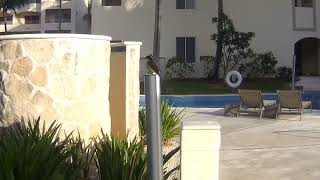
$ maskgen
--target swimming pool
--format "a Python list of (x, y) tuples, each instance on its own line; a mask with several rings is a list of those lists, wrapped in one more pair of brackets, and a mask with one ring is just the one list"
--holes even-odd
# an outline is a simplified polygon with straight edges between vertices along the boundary
[[(231, 104), (238, 104), (240, 103), (240, 99), (238, 95), (236, 94), (228, 94), (226, 95), (171, 95), (166, 96), (168, 95), (161, 96), (162, 99), (166, 100), (175, 107), (182, 107), (203, 108), (223, 108), (225, 104), (226, 105)], [(304, 92), (302, 96), (302, 100), (312, 101), (313, 107), (315, 109), (320, 109), (320, 92)], [(263, 97), (267, 100), (277, 100), (277, 95), (275, 94), (264, 94)], [(145, 106), (145, 100), (144, 95), (140, 96), (140, 106)]]

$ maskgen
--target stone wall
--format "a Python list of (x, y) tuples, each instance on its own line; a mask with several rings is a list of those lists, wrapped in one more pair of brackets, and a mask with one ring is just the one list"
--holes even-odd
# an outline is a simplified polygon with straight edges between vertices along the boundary
[(78, 129), (84, 138), (88, 138), (99, 133), (102, 127), (106, 134), (110, 132), (111, 126), (109, 108), (109, 97), (110, 41), (111, 38), (103, 36), (75, 35), (46, 35), (14, 35), (10, 36), (0, 36), (0, 118), (4, 121), (13, 121), (23, 117), (35, 117), (40, 116), (49, 123), (55, 120), (63, 124), (63, 128), (68, 132)]

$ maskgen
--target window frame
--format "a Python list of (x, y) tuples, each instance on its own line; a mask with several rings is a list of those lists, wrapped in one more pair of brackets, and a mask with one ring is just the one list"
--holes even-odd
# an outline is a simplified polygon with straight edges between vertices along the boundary
[(314, 8), (315, 6), (314, 0), (310, 0), (311, 2), (311, 6), (305, 6), (303, 2), (306, 0), (294, 0), (294, 7), (310, 8)]
[[(25, 24), (40, 24), (40, 19), (41, 19), (40, 15), (34, 15), (30, 16), (24, 16), (25, 22)], [(38, 19), (33, 19), (36, 17), (38, 17)], [(27, 21), (28, 18), (32, 18), (28, 20)], [(30, 22), (32, 23), (29, 23)]]
[[(292, 21), (293, 31), (316, 31), (317, 29), (317, 22), (316, 7), (315, 9), (316, 4), (316, 0), (312, 0), (312, 5), (313, 3), (312, 7), (299, 7), (299, 6), (297, 7), (296, 4), (297, 0), (293, 0), (292, 1)], [(309, 8), (312, 9), (313, 13), (313, 27), (309, 28), (301, 28), (296, 26), (296, 8)], [(298, 0), (299, 1), (301, 0)]]
[[(59, 23), (59, 13), (60, 9), (47, 9), (45, 13), (46, 13), (45, 18), (45, 23)], [(61, 23), (71, 23), (72, 19), (72, 10), (69, 8), (65, 9), (61, 9), (62, 15), (61, 13), (62, 18)], [(50, 14), (50, 16), (54, 17), (53, 21), (50, 21), (48, 14)], [(68, 18), (65, 17), (69, 16), (68, 17)], [(49, 12), (51, 13), (48, 13)]]
[[(196, 63), (196, 37), (194, 36), (179, 36), (181, 37), (176, 37), (176, 57), (179, 58), (183, 58), (183, 60), (187, 63)], [(189, 50), (188, 52), (188, 39), (191, 40), (189, 39), (193, 40), (194, 44), (193, 53), (190, 53), (195, 57), (191, 57), (194, 59), (189, 59), (188, 54)], [(180, 57), (178, 54), (179, 49), (178, 46), (178, 39), (180, 39), (180, 41), (183, 37), (184, 43), (184, 47), (183, 49), (184, 57)]]
[[(185, 10), (189, 10), (196, 9), (196, 0), (180, 0), (176, 0), (176, 9)], [(188, 8), (188, 4), (191, 4), (186, 2), (191, 1), (192, 1), (192, 8), (191, 6), (189, 7)], [(180, 7), (180, 3), (183, 1), (183, 6), (182, 3)]]
[[(13, 23), (13, 15), (9, 14), (11, 15), (6, 15), (6, 21), (7, 25), (12, 25)], [(1, 16), (0, 19), (0, 24), (3, 25), (4, 23), (4, 16)]]
[(102, 6), (113, 7), (118, 7), (122, 6), (122, 0), (102, 0)]

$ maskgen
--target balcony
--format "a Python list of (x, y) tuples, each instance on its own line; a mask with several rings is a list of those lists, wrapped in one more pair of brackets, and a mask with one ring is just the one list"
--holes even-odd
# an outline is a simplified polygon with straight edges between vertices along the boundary
[(314, 12), (314, 8), (302, 7), (295, 7), (294, 11), (295, 21), (295, 29), (299, 29), (306, 30), (310, 29), (311, 30), (315, 28), (315, 19), (316, 17)]
[[(45, 1), (43, 4), (44, 8), (47, 9), (47, 8), (54, 9), (59, 9), (59, 8), (60, 1), (58, 0), (47, 0), (49, 1)], [(62, 0), (61, 3), (61, 5), (63, 9), (72, 8), (72, 4), (71, 0)]]
[[(9, 32), (40, 32), (40, 24), (11, 24), (7, 26)], [(4, 32), (4, 26), (2, 25), (0, 25), (0, 32)]]
[(41, 10), (41, 5), (40, 3), (36, 3), (36, 1), (34, 1), (32, 2), (28, 4), (27, 4), (19, 9), (16, 9), (16, 11), (18, 15), (25, 12), (39, 12), (40, 14)]

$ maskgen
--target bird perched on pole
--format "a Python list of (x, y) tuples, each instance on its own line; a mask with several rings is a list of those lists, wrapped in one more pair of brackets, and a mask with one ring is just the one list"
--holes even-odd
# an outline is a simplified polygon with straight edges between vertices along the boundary
[(148, 54), (150, 55), (146, 56), (147, 61), (147, 65), (150, 70), (154, 73), (158, 74), (160, 77), (160, 71), (157, 64), (156, 63), (155, 61), (154, 63), (153, 56), (154, 55)]

